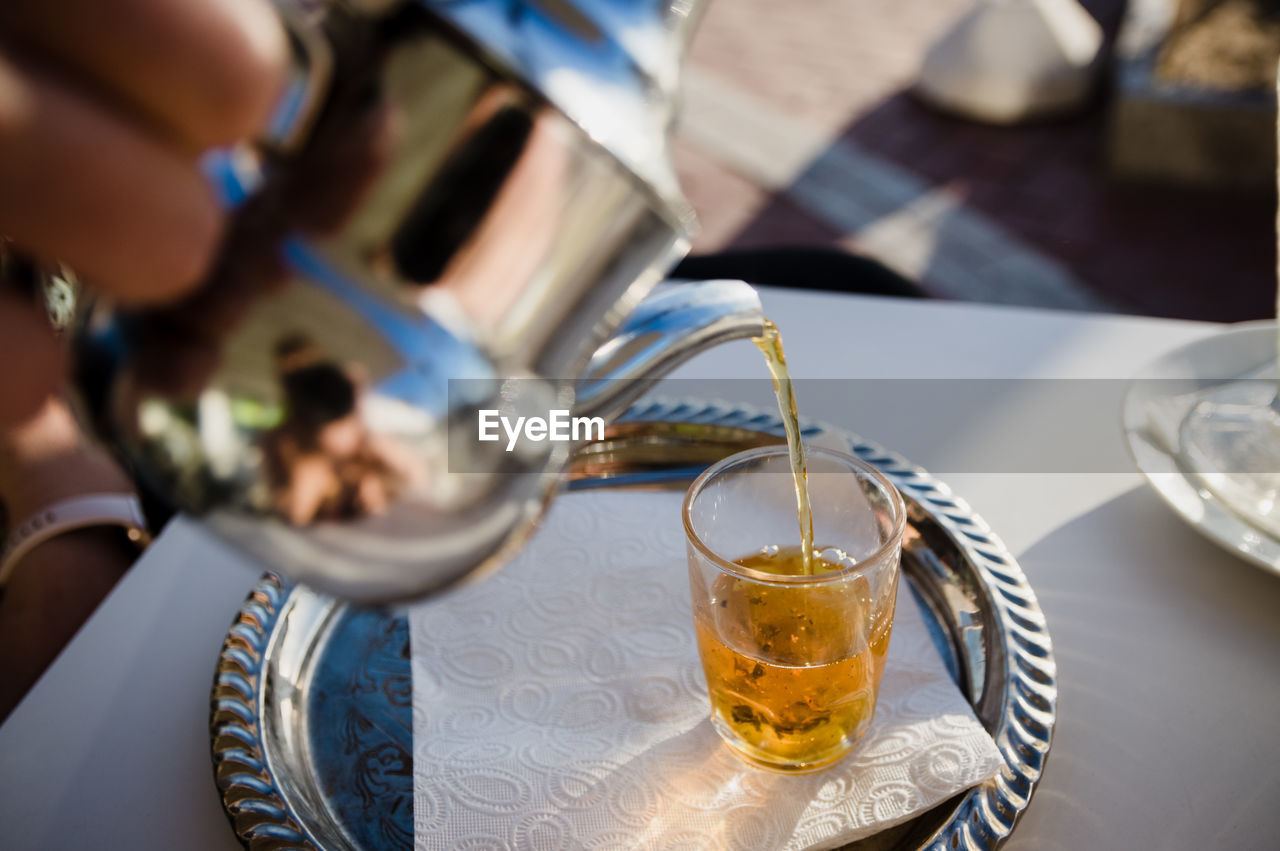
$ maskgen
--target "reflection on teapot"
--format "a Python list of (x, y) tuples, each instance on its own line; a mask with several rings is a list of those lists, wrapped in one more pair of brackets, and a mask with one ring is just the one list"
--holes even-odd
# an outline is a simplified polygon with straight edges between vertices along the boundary
[(120, 449), (146, 484), (267, 565), (330, 592), (365, 602), (420, 596), (497, 565), (530, 529), (555, 487), (572, 446), (564, 441), (527, 444), (518, 453), (474, 440), (478, 411), (575, 410), (612, 418), (653, 378), (709, 344), (762, 333), (759, 299), (744, 283), (682, 284), (640, 301), (686, 248), (693, 219), (672, 175), (666, 147), (676, 67), (690, 20), (689, 3), (364, 0), (281, 7), (296, 37), (299, 73), (268, 140), (254, 150), (226, 151), (210, 159), (210, 169), (235, 213), (218, 260), (203, 287), (179, 303), (144, 311), (100, 303), (81, 305), (74, 348), (84, 409), (97, 431)]

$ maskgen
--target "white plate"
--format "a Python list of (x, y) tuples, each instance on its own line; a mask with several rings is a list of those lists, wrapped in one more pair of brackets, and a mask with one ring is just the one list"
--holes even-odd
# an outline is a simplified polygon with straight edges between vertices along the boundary
[(1273, 572), (1280, 573), (1280, 541), (1236, 515), (1188, 475), (1176, 456), (1177, 421), (1191, 406), (1183, 397), (1210, 384), (1234, 379), (1276, 374), (1277, 324), (1274, 319), (1240, 324), (1223, 333), (1196, 341), (1162, 356), (1143, 370), (1126, 391), (1123, 408), (1124, 434), (1134, 461), (1163, 499), (1191, 526), (1232, 553)]

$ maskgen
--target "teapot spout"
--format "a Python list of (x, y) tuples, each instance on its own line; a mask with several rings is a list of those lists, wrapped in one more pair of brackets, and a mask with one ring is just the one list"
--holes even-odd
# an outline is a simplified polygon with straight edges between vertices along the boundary
[(696, 354), (726, 341), (762, 336), (765, 318), (757, 291), (743, 281), (713, 280), (697, 282), (668, 282), (659, 286), (630, 314), (616, 334), (596, 351), (576, 389), (575, 414), (612, 420), (649, 389), (653, 382)]

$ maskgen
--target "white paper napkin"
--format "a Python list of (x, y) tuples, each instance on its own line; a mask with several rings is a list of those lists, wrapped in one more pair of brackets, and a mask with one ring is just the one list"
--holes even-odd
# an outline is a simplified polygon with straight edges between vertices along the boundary
[(807, 776), (783, 776), (749, 767), (724, 747), (708, 720), (709, 707), (693, 634), (678, 493), (600, 491), (562, 495), (526, 549), (497, 576), (411, 610), (414, 734), (415, 848), (588, 848), (789, 849), (834, 847), (891, 826), (997, 774), (1003, 759), (943, 667), (913, 599), (903, 582), (875, 719), (853, 754), (827, 771)]

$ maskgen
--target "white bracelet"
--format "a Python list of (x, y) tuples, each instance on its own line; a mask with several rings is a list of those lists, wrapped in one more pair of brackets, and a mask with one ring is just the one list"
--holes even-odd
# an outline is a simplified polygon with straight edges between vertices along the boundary
[(136, 496), (125, 494), (100, 493), (77, 496), (56, 502), (33, 514), (16, 527), (8, 537), (0, 554), (0, 585), (4, 584), (17, 563), (36, 546), (58, 535), (74, 530), (95, 526), (122, 526), (131, 541), (143, 546), (150, 541), (145, 519)]

